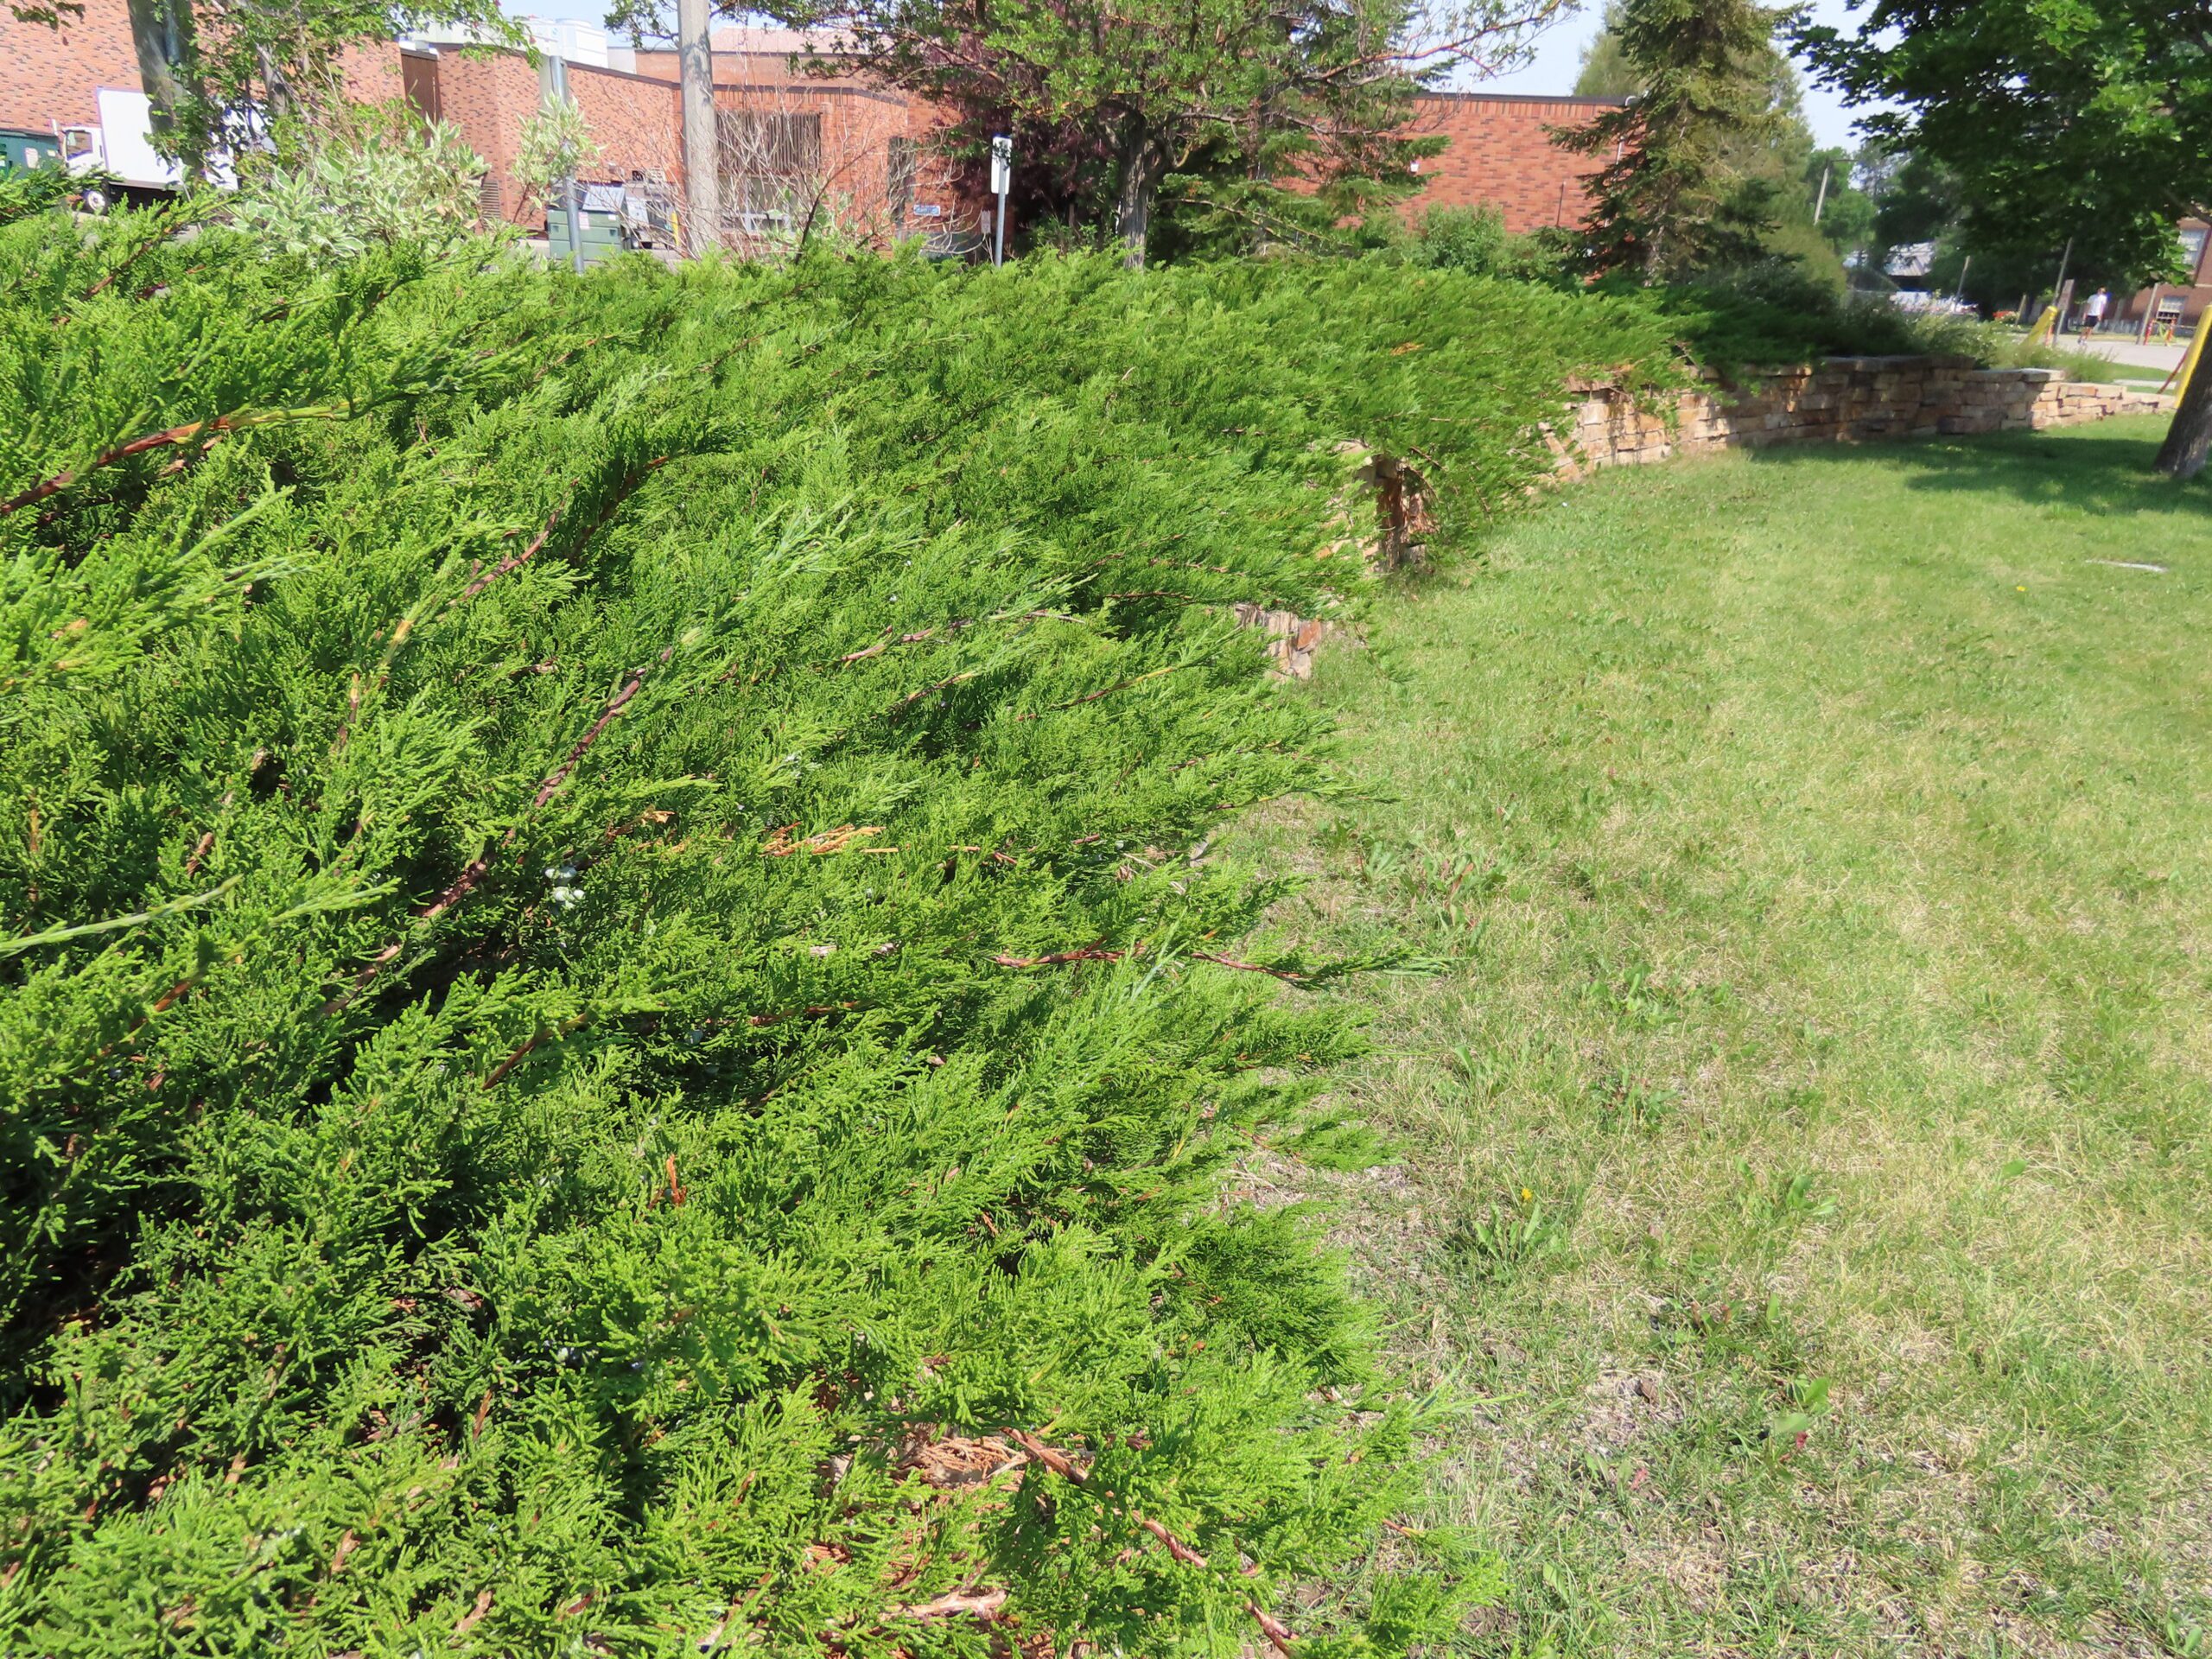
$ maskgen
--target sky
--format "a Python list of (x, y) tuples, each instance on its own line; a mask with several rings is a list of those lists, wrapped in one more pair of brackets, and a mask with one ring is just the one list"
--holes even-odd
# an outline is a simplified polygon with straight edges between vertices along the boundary
[[(1526, 68), (1478, 84), (1480, 91), (1562, 95), (1571, 92), (1585, 48), (1601, 29), (1603, 0), (1582, 0), (1577, 8), (1539, 38), (1534, 60)], [(1831, 92), (1808, 83), (1805, 88), (1805, 116), (1821, 144), (1856, 148), (1850, 115)], [(607, 0), (501, 0), (512, 14), (601, 23), (607, 9)], [(1841, 26), (1849, 21), (1845, 0), (1814, 0), (1810, 9), (1818, 22)]]

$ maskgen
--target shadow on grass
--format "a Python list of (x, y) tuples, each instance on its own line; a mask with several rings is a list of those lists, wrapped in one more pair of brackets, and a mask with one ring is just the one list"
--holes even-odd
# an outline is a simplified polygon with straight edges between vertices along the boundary
[(1753, 452), (1757, 463), (1763, 467), (1878, 465), (1903, 475), (1907, 488), (1966, 496), (2004, 494), (2033, 505), (2063, 506), (2101, 514), (2146, 512), (2202, 518), (2212, 515), (2212, 476), (2179, 485), (2152, 470), (2163, 432), (2163, 423), (2145, 420), (2127, 435), (2082, 431), (2006, 434), (1970, 438), (1845, 445), (1778, 446)]

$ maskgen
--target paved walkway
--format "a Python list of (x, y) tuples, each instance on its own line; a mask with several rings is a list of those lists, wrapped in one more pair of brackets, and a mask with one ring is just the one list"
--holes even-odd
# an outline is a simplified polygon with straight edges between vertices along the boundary
[[(2088, 349), (2113, 363), (2138, 366), (2164, 375), (2178, 365), (2186, 348), (2184, 345), (2156, 343), (2143, 346), (2126, 337), (2094, 337)], [(2078, 343), (2069, 338), (2069, 346)]]

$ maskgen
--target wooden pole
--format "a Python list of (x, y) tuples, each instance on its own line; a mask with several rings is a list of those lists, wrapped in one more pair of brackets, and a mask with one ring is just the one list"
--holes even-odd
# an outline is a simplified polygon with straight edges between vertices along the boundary
[(722, 219), (719, 188), (719, 144), (714, 96), (710, 35), (711, 0), (677, 0), (679, 74), (688, 251), (696, 258), (720, 246)]

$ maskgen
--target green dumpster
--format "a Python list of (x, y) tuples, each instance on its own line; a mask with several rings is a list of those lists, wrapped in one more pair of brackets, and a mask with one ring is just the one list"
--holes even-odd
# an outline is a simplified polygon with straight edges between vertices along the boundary
[[(584, 258), (589, 264), (612, 258), (625, 251), (619, 214), (595, 209), (584, 209), (579, 215)], [(547, 258), (559, 262), (569, 257), (568, 216), (564, 207), (557, 202), (548, 207), (546, 213)]]
[(42, 168), (57, 168), (63, 165), (59, 139), (54, 134), (14, 130), (0, 130), (0, 175)]

